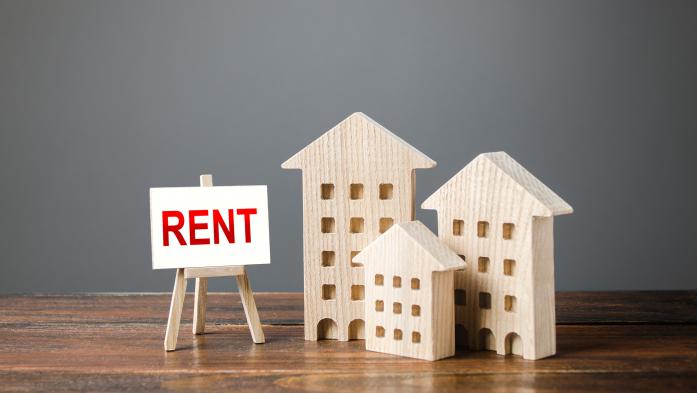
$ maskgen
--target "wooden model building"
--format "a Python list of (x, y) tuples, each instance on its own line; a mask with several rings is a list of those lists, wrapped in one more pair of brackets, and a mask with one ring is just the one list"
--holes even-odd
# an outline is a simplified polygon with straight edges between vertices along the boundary
[(436, 360), (454, 355), (455, 349), (454, 270), (465, 268), (465, 262), (445, 245), (424, 225), (418, 221), (397, 224), (379, 237), (354, 258), (364, 265), (366, 281), (365, 314), (366, 318), (366, 350), (375, 351), (428, 360)]
[(364, 114), (354, 113), (282, 164), (284, 169), (301, 169), (303, 189), (304, 311), (306, 340), (333, 339), (344, 341), (364, 338), (364, 274), (362, 265), (351, 260), (354, 256), (393, 224), (413, 220), (415, 209), (415, 169), (435, 167), (435, 162)]
[(494, 350), (499, 354), (520, 354), (526, 359), (538, 359), (553, 355), (556, 350), (553, 221), (553, 216), (572, 213), (572, 207), (504, 152), (482, 153), (441, 187), (423, 203), (422, 208), (437, 210), (440, 239), (468, 262), (468, 268), (455, 274), (456, 334), (458, 343), (472, 348)]

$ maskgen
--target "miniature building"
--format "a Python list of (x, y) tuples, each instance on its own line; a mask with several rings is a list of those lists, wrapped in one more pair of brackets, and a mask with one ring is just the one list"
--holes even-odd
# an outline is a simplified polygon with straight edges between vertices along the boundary
[(395, 225), (354, 258), (364, 264), (366, 283), (365, 313), (366, 317), (366, 350), (382, 352), (428, 360), (436, 360), (454, 355), (455, 347), (454, 270), (464, 268), (465, 262), (445, 245), (421, 222), (415, 221)]
[(440, 239), (469, 263), (464, 271), (455, 273), (456, 333), (458, 344), (478, 349), (496, 350), (498, 354), (521, 354), (526, 359), (537, 359), (553, 355), (556, 351), (553, 237), (553, 216), (572, 213), (573, 208), (504, 152), (481, 154), (441, 187), (423, 203), (422, 208), (437, 210)]
[(435, 167), (435, 162), (362, 113), (354, 113), (282, 164), (284, 169), (302, 169), (303, 198), (304, 298), (305, 340), (330, 339), (346, 340), (364, 338), (364, 274), (362, 265), (351, 260), (354, 256), (393, 224), (413, 220), (414, 212), (415, 169)]

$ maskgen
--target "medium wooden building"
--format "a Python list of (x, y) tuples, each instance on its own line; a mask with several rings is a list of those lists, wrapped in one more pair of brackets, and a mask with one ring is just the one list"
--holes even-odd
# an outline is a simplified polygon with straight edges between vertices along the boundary
[(441, 240), (468, 261), (468, 268), (455, 274), (456, 332), (458, 342), (471, 348), (495, 350), (499, 354), (520, 354), (527, 359), (539, 359), (556, 353), (553, 216), (572, 213), (572, 207), (504, 152), (480, 154), (424, 202), (421, 208), (437, 210), (439, 234)]

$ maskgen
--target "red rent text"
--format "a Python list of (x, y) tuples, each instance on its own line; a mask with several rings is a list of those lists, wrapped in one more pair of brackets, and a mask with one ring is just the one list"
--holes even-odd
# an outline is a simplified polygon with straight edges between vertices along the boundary
[[(231, 244), (235, 243), (234, 209), (228, 209), (225, 219), (219, 210), (215, 209), (213, 210), (192, 210), (188, 211), (189, 232), (188, 230), (189, 245), (206, 245), (211, 244), (211, 239), (203, 237), (197, 237), (196, 230), (207, 230), (211, 223), (213, 231), (213, 244), (220, 244), (222, 232), (224, 240)], [(181, 231), (185, 223), (185, 216), (183, 212), (175, 210), (162, 211), (163, 246), (170, 246), (170, 233), (173, 234), (180, 245), (187, 245), (185, 237)], [(245, 243), (251, 243), (252, 236), (250, 216), (258, 213), (256, 208), (248, 208), (246, 209), (236, 209), (236, 215), (244, 217), (245, 235)]]

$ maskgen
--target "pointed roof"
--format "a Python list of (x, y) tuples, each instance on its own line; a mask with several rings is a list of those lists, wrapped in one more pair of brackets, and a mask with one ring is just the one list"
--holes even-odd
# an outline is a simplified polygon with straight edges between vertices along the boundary
[(355, 112), (341, 122), (306, 146), (282, 164), (282, 168), (287, 169), (301, 169), (303, 161), (302, 158), (310, 152), (320, 148), (323, 143), (340, 133), (359, 130), (362, 137), (369, 137), (374, 134), (369, 133), (368, 128), (373, 128), (378, 131), (383, 133), (388, 137), (383, 140), (389, 143), (396, 144), (409, 153), (414, 168), (433, 168), (437, 163), (418, 150), (365, 114), (360, 112)]
[[(483, 165), (493, 168), (503, 175), (519, 185), (527, 194), (537, 202), (540, 207), (540, 216), (553, 216), (573, 213), (573, 208), (560, 197), (506, 153), (501, 151), (481, 154), (472, 161), (425, 200), (422, 204), (422, 209), (437, 209), (444, 200), (441, 194), (450, 188), (461, 177), (469, 173), (468, 169), (479, 165)], [(454, 192), (465, 192), (465, 190), (454, 190)]]
[(354, 257), (354, 260), (361, 263), (371, 263), (372, 259), (376, 258), (383, 259), (380, 255), (380, 249), (391, 244), (401, 244), (405, 241), (409, 242), (423, 251), (422, 256), (426, 256), (422, 263), (428, 263), (433, 271), (447, 271), (460, 269), (465, 267), (465, 261), (440, 241), (436, 235), (427, 228), (424, 224), (419, 221), (412, 221), (393, 225), (390, 229), (373, 241), (367, 247)]

